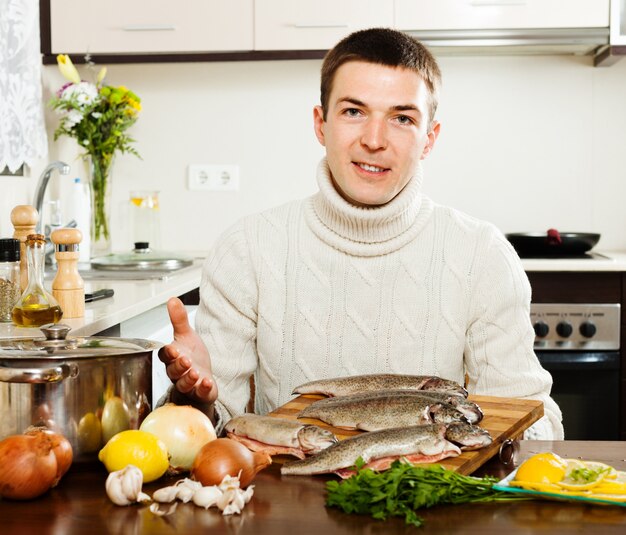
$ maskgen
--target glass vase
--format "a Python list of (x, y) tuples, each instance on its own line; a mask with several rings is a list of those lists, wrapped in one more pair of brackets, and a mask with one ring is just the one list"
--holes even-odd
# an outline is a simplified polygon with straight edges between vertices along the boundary
[(90, 257), (94, 258), (108, 255), (112, 253), (111, 238), (111, 211), (112, 173), (114, 158), (106, 155), (92, 155), (87, 158), (87, 162), (91, 201), (91, 225), (90, 229), (91, 247)]

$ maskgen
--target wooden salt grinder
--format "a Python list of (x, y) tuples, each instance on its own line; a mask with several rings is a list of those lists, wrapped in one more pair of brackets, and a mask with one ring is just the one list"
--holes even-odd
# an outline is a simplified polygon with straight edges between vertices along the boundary
[(21, 293), (25, 290), (28, 284), (28, 273), (26, 249), (26, 237), (30, 234), (34, 234), (39, 217), (37, 210), (32, 205), (17, 205), (11, 212), (10, 218), (14, 228), (13, 239), (20, 239), (20, 279)]
[(84, 297), (84, 282), (78, 271), (79, 245), (82, 239), (82, 233), (77, 228), (61, 228), (51, 232), (51, 240), (55, 245), (55, 256), (58, 266), (57, 273), (52, 284), (52, 293), (63, 311), (63, 319), (83, 317), (85, 308)]

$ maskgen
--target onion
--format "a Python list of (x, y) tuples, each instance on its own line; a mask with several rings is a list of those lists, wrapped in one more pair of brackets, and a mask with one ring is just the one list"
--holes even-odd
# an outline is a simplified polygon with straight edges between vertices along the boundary
[(54, 453), (52, 440), (44, 432), (33, 435), (12, 435), (0, 441), (0, 497), (22, 500), (31, 499), (41, 495), (52, 487), (55, 481), (57, 473), (57, 461)]
[(203, 486), (219, 485), (226, 475), (235, 477), (239, 475), (241, 488), (247, 487), (255, 477), (258, 472), (271, 464), (272, 460), (270, 455), (266, 452), (252, 452), (244, 445), (234, 440), (226, 438), (219, 438), (204, 445), (194, 460), (191, 472), (193, 479), (201, 482)]
[(140, 426), (140, 430), (154, 434), (164, 442), (170, 455), (170, 471), (175, 473), (190, 470), (199, 451), (207, 443), (216, 439), (216, 434), (211, 420), (201, 411), (191, 406), (181, 406), (169, 403), (154, 410), (146, 417)]
[(71, 465), (73, 460), (73, 450), (71, 444), (67, 438), (60, 434), (54, 432), (48, 428), (32, 426), (25, 431), (25, 435), (36, 436), (40, 433), (45, 433), (49, 438), (51, 440), (53, 452), (57, 461), (57, 471), (55, 480), (52, 486), (56, 486), (65, 473), (67, 472)]

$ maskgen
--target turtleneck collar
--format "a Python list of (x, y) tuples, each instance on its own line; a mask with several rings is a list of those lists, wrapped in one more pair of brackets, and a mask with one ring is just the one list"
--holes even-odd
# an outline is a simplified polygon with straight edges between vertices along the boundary
[(387, 204), (377, 207), (359, 207), (348, 202), (338, 193), (333, 184), (325, 157), (318, 166), (317, 179), (320, 191), (308, 200), (306, 214), (308, 224), (318, 237), (332, 246), (354, 256), (375, 256), (392, 252), (402, 247), (414, 238), (423, 227), (432, 213), (433, 203), (421, 194), (422, 170), (420, 165), (415, 175), (398, 195)]

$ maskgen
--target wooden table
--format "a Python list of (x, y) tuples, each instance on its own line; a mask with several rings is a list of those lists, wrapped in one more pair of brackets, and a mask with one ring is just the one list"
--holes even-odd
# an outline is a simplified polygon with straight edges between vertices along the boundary
[[(81, 534), (175, 534), (209, 533), (272, 535), (389, 534), (453, 534), (457, 533), (510, 535), (536, 533), (574, 533), (597, 534), (626, 533), (626, 507), (604, 507), (561, 502), (535, 501), (513, 503), (447, 506), (437, 507), (419, 512), (426, 522), (422, 528), (406, 527), (402, 519), (394, 518), (384, 522), (374, 520), (367, 516), (347, 515), (339, 510), (324, 507), (325, 483), (331, 476), (280, 476), (277, 464), (260, 473), (255, 481), (255, 495), (241, 515), (223, 517), (217, 509), (205, 510), (189, 504), (180, 504), (174, 514), (166, 517), (156, 517), (144, 506), (117, 507), (107, 499), (104, 488), (106, 473), (100, 464), (88, 471), (73, 467), (57, 488), (40, 498), (29, 502), (0, 501), (0, 534), (5, 535), (36, 533), (60, 535)], [(621, 470), (626, 470), (626, 442), (587, 442), (571, 441), (557, 442), (521, 441), (516, 464), (530, 455), (543, 451), (553, 451), (565, 457), (578, 457), (603, 461)], [(504, 478), (513, 468), (494, 459), (481, 468), (477, 475), (489, 474)], [(149, 493), (172, 482), (160, 481), (143, 487)]]

